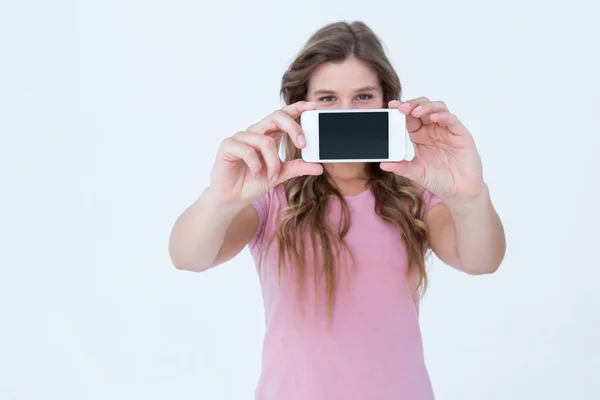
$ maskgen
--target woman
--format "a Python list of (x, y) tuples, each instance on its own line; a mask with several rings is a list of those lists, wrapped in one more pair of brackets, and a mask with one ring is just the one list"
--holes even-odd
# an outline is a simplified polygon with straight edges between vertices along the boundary
[[(210, 187), (180, 216), (173, 229), (169, 252), (176, 268), (200, 272), (228, 261), (248, 245), (260, 273), (267, 323), (263, 350), (262, 373), (256, 393), (256, 399), (433, 399), (432, 389), (424, 361), (418, 318), (418, 302), (426, 286), (425, 254), (430, 249), (447, 264), (472, 275), (496, 272), (504, 256), (505, 240), (502, 225), (492, 205), (482, 174), (482, 165), (471, 134), (442, 102), (421, 98), (400, 102), (400, 82), (377, 37), (364, 23), (332, 23), (314, 34), (283, 76), (281, 92), (287, 106), (222, 142), (212, 171)], [(309, 164), (300, 159), (300, 150), (306, 143), (297, 119), (303, 111), (316, 108), (377, 108), (392, 107), (406, 116), (407, 128), (416, 150), (415, 160), (396, 163), (348, 164)], [(282, 163), (277, 151), (282, 142), (286, 158)]]

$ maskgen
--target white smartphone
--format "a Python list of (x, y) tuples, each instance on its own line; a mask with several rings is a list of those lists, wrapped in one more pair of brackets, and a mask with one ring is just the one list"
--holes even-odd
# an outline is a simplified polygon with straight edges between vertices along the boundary
[(308, 162), (328, 163), (355, 162), (391, 162), (405, 160), (411, 160), (414, 156), (414, 149), (406, 130), (406, 117), (396, 109), (339, 109), (337, 110), (308, 110), (301, 114), (300, 121), (306, 140), (306, 145), (301, 152), (303, 159)]

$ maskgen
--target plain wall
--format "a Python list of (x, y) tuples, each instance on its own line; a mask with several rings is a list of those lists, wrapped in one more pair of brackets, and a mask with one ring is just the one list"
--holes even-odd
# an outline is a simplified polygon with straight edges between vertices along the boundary
[(445, 101), (473, 133), (484, 163), (485, 178), (505, 226), (508, 244), (506, 260), (495, 275), (475, 277), (457, 272), (434, 258), (430, 268), (430, 288), (421, 307), (421, 320), (427, 363), (438, 399), (600, 399), (599, 257), (598, 164), (600, 98), (597, 17), (600, 7), (592, 1), (525, 1), (481, 2), (473, 0), (411, 2), (151, 1), (0, 1), (0, 399), (251, 399), (259, 375), (264, 318), (258, 277), (247, 249), (225, 265), (201, 274), (175, 270), (168, 257), (168, 239), (174, 220), (206, 187), (218, 142), (280, 108), (279, 85), (282, 73), (309, 36), (327, 22), (363, 19), (382, 39), (404, 85), (404, 99), (422, 96)]

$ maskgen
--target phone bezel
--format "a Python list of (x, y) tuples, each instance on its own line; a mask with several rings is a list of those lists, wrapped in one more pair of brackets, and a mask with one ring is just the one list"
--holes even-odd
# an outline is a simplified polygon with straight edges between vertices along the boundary
[[(307, 162), (330, 163), (383, 162), (392, 162), (404, 160), (406, 155), (407, 145), (410, 140), (406, 132), (406, 121), (405, 116), (396, 109), (333, 109), (331, 110), (308, 110), (302, 113), (300, 117), (300, 123), (305, 136), (306, 146), (301, 150), (302, 158)], [(319, 114), (324, 113), (363, 113), (365, 112), (384, 113), (388, 114), (389, 125), (388, 143), (389, 157), (380, 159), (337, 159), (333, 160), (329, 159), (323, 160), (319, 158)]]

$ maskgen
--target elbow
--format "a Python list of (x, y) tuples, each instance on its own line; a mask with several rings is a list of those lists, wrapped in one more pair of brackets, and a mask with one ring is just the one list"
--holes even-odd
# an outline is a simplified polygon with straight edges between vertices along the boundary
[(181, 250), (177, 250), (171, 245), (169, 248), (169, 255), (171, 262), (172, 266), (176, 269), (182, 271), (201, 272), (211, 267), (210, 265), (207, 266), (190, 256), (185, 254)]
[(482, 261), (475, 263), (471, 263), (461, 264), (458, 268), (468, 274), (473, 276), (482, 275), (490, 275), (496, 273), (500, 267), (502, 263), (504, 256), (493, 260)]
[(178, 270), (190, 270), (189, 265), (184, 259), (181, 255), (181, 253), (176, 247), (174, 243), (172, 237), (170, 243), (169, 241), (168, 253), (171, 263), (174, 268)]
[(181, 271), (200, 272), (204, 271), (212, 267), (212, 265), (203, 263), (196, 260), (191, 260), (190, 258), (180, 257), (175, 256), (171, 254), (171, 262), (174, 268)]
[(474, 276), (485, 275), (489, 275), (494, 274), (498, 270), (500, 265), (498, 264), (491, 264), (487, 265), (480, 265), (473, 267), (467, 267), (461, 268), (464, 272), (470, 275)]
[(204, 271), (210, 268), (212, 266), (205, 266), (201, 264), (196, 263), (192, 263), (188, 261), (180, 260), (177, 259), (172, 257), (171, 262), (174, 268), (181, 271), (200, 272)]
[(172, 258), (171, 261), (173, 266), (176, 270), (185, 271), (195, 271), (195, 267), (194, 269), (191, 265)]
[(191, 251), (172, 234), (168, 244), (168, 254), (172, 265), (175, 269), (183, 271), (199, 272), (206, 269), (197, 256), (191, 254)]
[(461, 260), (460, 256), (457, 254), (458, 265), (455, 267), (470, 275), (488, 275), (496, 273), (499, 269), (504, 260), (506, 251), (506, 247), (505, 244), (491, 251), (484, 253), (479, 253), (476, 257), (471, 257), (467, 260)]
[(176, 269), (178, 270), (185, 271), (193, 271), (194, 269), (192, 265), (188, 262), (180, 257), (179, 257), (174, 253), (170, 251), (169, 253), (172, 266)]

